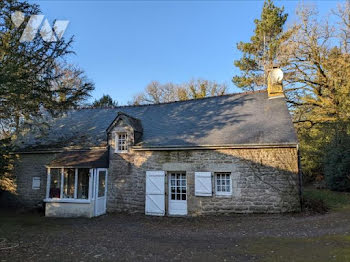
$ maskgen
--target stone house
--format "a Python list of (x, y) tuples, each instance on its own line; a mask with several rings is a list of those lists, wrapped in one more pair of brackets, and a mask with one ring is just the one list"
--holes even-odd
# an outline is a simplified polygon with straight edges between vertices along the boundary
[(33, 206), (44, 202), (46, 216), (82, 216), (93, 217), (109, 212), (139, 212), (148, 215), (193, 215), (228, 213), (273, 213), (298, 211), (300, 207), (300, 181), (298, 169), (298, 144), (292, 121), (287, 108), (283, 92), (275, 93), (261, 91), (255, 92), (226, 95), (195, 100), (136, 106), (124, 106), (111, 109), (81, 109), (68, 112), (61, 117), (50, 120), (46, 129), (40, 131), (31, 131), (17, 140), (17, 159), (15, 167), (18, 198), (24, 205)]

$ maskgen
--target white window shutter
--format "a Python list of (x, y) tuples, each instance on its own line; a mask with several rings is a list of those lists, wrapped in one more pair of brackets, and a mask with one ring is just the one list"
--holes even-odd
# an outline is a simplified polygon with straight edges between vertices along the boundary
[(148, 215), (165, 216), (165, 171), (146, 171), (146, 179), (145, 210), (145, 214)]
[(195, 195), (198, 196), (212, 196), (212, 181), (211, 172), (195, 172)]

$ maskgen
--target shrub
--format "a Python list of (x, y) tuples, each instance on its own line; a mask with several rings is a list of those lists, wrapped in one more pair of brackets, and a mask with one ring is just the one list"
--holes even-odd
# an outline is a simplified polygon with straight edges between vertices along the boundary
[(341, 209), (350, 205), (350, 194), (342, 192), (335, 192), (330, 190), (322, 189), (308, 188), (304, 188), (303, 199), (304, 205), (304, 209), (307, 211), (319, 213), (323, 214), (324, 213), (331, 209), (335, 210), (337, 209)]
[(328, 212), (330, 208), (328, 207), (323, 199), (314, 199), (306, 197), (305, 196), (303, 200), (304, 210), (308, 212), (315, 213), (324, 214)]
[(341, 132), (343, 133), (336, 135), (327, 148), (324, 161), (324, 170), (325, 178), (328, 188), (335, 191), (343, 191), (350, 192), (350, 136), (345, 132)]
[(13, 157), (10, 153), (11, 149), (11, 140), (10, 138), (6, 138), (4, 139), (0, 139), (0, 190), (11, 192), (15, 192), (16, 188), (13, 177), (12, 173), (14, 160), (14, 155)]

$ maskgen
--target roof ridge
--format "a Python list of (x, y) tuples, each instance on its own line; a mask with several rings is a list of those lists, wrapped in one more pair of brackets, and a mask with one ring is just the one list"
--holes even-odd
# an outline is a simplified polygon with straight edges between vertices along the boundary
[(241, 95), (251, 94), (258, 93), (264, 93), (268, 91), (264, 89), (265, 90), (248, 91), (236, 93), (225, 94), (223, 95), (211, 96), (200, 98), (194, 98), (186, 100), (169, 101), (169, 102), (156, 103), (150, 104), (152, 103), (147, 104), (135, 105), (125, 105), (114, 107), (106, 107), (96, 108), (84, 107), (76, 109), (77, 111), (79, 110), (94, 109), (92, 110), (101, 109), (114, 109), (112, 110), (123, 108), (145, 107), (152, 106), (164, 105), (167, 104), (184, 103), (201, 100), (203, 100), (215, 98), (232, 96)]

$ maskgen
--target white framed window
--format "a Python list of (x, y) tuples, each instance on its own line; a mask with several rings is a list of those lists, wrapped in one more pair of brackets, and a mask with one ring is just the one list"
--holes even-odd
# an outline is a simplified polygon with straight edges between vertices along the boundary
[(37, 190), (40, 189), (40, 181), (41, 181), (40, 177), (33, 177), (32, 180), (32, 188), (33, 190)]
[(215, 185), (216, 195), (218, 195), (227, 196), (232, 195), (232, 188), (231, 173), (227, 172), (217, 172), (219, 173), (215, 173)]
[(48, 192), (47, 194), (47, 198), (52, 199), (70, 199), (87, 200), (89, 199), (90, 177), (90, 168), (48, 168), (48, 184), (47, 188)]
[(123, 153), (128, 151), (128, 136), (126, 132), (122, 132), (124, 133), (117, 133), (116, 136), (116, 142), (115, 140), (116, 146), (116, 152)]

